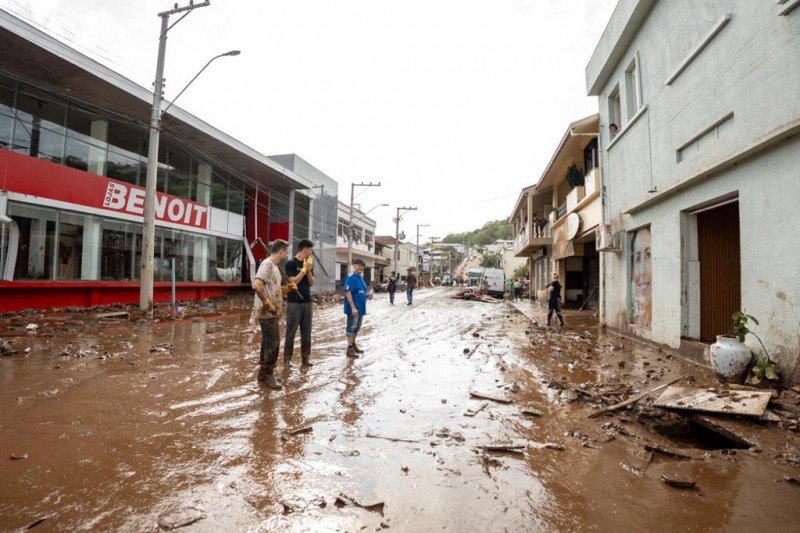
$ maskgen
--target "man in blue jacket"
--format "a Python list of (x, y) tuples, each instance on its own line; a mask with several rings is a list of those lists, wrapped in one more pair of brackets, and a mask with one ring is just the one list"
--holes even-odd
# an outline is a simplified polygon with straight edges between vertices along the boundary
[(348, 347), (346, 353), (347, 357), (356, 358), (363, 352), (356, 344), (356, 338), (362, 324), (363, 317), (366, 313), (367, 289), (363, 275), (365, 264), (363, 260), (356, 258), (353, 262), (353, 272), (346, 278), (344, 286), (345, 293), (344, 312), (347, 317), (346, 335)]

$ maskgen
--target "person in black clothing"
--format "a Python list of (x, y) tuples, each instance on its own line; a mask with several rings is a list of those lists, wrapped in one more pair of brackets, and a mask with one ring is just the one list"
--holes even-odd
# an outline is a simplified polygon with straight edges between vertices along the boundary
[(309, 368), (314, 364), (310, 361), (311, 347), (311, 335), (313, 307), (310, 291), (310, 287), (314, 285), (313, 264), (313, 242), (307, 239), (303, 239), (298, 242), (296, 255), (286, 263), (285, 268), (289, 283), (296, 285), (296, 289), (289, 291), (287, 297), (286, 331), (284, 346), (284, 365), (291, 368), (295, 336), (299, 326), (301, 336), (301, 357), (302, 365)]
[(547, 325), (550, 326), (552, 315), (555, 312), (562, 327), (564, 326), (564, 322), (560, 307), (561, 293), (561, 286), (558, 273), (553, 273), (553, 281), (547, 286), (548, 294), (548, 306)]
[(394, 302), (395, 293), (397, 288), (397, 277), (395, 273), (396, 272), (392, 272), (389, 278), (387, 290), (388, 290), (390, 302), (393, 306)]

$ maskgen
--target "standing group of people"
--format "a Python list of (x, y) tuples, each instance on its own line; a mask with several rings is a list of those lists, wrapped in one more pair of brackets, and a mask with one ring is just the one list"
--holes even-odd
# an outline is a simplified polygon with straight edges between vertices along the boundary
[(272, 243), (269, 256), (259, 267), (253, 282), (253, 289), (257, 297), (256, 310), (262, 333), (259, 363), (260, 367), (258, 380), (273, 389), (281, 389), (281, 385), (274, 376), (274, 369), (278, 360), (280, 349), (280, 338), (279, 321), (284, 312), (283, 295), (287, 296), (286, 315), (286, 332), (284, 346), (284, 365), (289, 369), (292, 365), (295, 335), (299, 328), (301, 333), (301, 361), (303, 366), (311, 368), (311, 332), (313, 313), (313, 303), (309, 288), (314, 285), (313, 264), (313, 242), (303, 238), (298, 244), (295, 256), (286, 263), (286, 274), (282, 273), (278, 265), (287, 260), (289, 253), (289, 244), (283, 240), (277, 240)]
[[(406, 287), (407, 305), (413, 305), (413, 293), (417, 285), (417, 279), (413, 268), (409, 268), (405, 281), (406, 283)], [(392, 272), (389, 278), (387, 289), (389, 293), (390, 304), (394, 305), (394, 301), (395, 295), (399, 281), (399, 277), (396, 272)]]
[[(275, 240), (270, 247), (270, 255), (258, 268), (252, 286), (257, 298), (255, 307), (262, 333), (259, 361), (258, 381), (275, 390), (283, 388), (273, 374), (280, 354), (280, 319), (284, 313), (283, 296), (286, 296), (286, 331), (284, 343), (284, 366), (291, 369), (296, 332), (300, 330), (300, 356), (302, 367), (312, 367), (311, 354), (311, 334), (313, 314), (313, 302), (309, 289), (314, 285), (313, 260), (313, 242), (303, 238), (298, 244), (295, 255), (289, 261), (289, 244), (283, 240)], [(347, 357), (356, 358), (364, 352), (356, 342), (366, 310), (366, 303), (370, 296), (363, 276), (365, 262), (356, 258), (353, 262), (353, 272), (346, 278), (344, 286), (345, 292), (344, 312), (346, 316)], [(278, 265), (286, 261), (285, 273), (282, 273)], [(415, 278), (413, 285), (408, 292), (410, 306)]]

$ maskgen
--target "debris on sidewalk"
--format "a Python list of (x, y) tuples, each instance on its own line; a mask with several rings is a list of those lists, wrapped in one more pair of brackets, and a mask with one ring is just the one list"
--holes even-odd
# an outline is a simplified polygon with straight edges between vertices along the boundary
[(456, 292), (451, 298), (471, 301), (475, 301), (489, 303), (498, 303), (502, 302), (502, 300), (483, 294), (477, 289), (467, 289)]
[(375, 512), (382, 514), (385, 506), (385, 502), (379, 502), (371, 504), (363, 504), (341, 492), (335, 501), (335, 505), (340, 508), (349, 505), (351, 505), (362, 508), (368, 511)]
[(522, 415), (532, 417), (542, 417), (544, 413), (541, 411), (537, 409), (523, 409), (521, 412)]
[(488, 403), (484, 402), (482, 405), (477, 408), (471, 408), (467, 410), (464, 414), (464, 416), (470, 417), (474, 417), (483, 410), (489, 405)]
[(470, 396), (474, 398), (488, 400), (503, 404), (509, 404), (513, 403), (513, 400), (507, 398), (503, 398), (490, 395), (485, 393), (474, 391), (470, 391)]
[(587, 417), (593, 418), (605, 413), (614, 411), (636, 402), (653, 393), (666, 388), (681, 380), (686, 378), (685, 374), (669, 382), (639, 394), (629, 399), (611, 406), (592, 413)]
[(0, 339), (0, 355), (5, 356), (12, 355), (19, 352), (13, 346), (10, 341)]
[(366, 436), (368, 438), (385, 440), (393, 442), (417, 443), (419, 443), (419, 440), (415, 440), (393, 437), (389, 437), (383, 436), (367, 433)]
[(518, 445), (498, 444), (493, 445), (484, 445), (480, 447), (484, 450), (488, 452), (503, 453), (507, 453), (519, 455), (524, 455), (525, 445)]
[(695, 487), (696, 483), (695, 481), (687, 478), (682, 477), (672, 474), (661, 474), (660, 478), (662, 482), (675, 488), (692, 489)]
[(748, 391), (725, 389), (669, 386), (655, 402), (654, 406), (670, 409), (716, 413), (755, 416), (762, 417), (771, 397), (773, 391)]
[(688, 460), (696, 459), (696, 457), (691, 456), (679, 451), (673, 449), (658, 445), (654, 444), (645, 444), (644, 449), (655, 454), (659, 454), (668, 457), (677, 459)]
[(281, 437), (282, 440), (288, 440), (288, 437), (300, 435), (309, 433), (313, 432), (313, 426), (306, 426), (287, 431)]
[(99, 313), (95, 314), (95, 319), (121, 319), (130, 320), (130, 313), (126, 311), (116, 311), (114, 312)]

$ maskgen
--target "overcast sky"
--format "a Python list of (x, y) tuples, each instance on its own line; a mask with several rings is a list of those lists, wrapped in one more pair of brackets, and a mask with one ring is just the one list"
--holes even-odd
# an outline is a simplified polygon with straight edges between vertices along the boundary
[[(597, 100), (586, 96), (584, 70), (617, 0), (211, 0), (210, 6), (197, 9), (170, 31), (166, 59), (166, 98), (174, 97), (211, 56), (238, 48), (243, 54), (217, 60), (178, 101), (178, 105), (266, 155), (296, 153), (339, 182), (339, 198), (348, 203), (351, 182), (380, 181), (382, 187), (356, 190), (364, 211), (386, 202), (369, 215), (378, 221), (378, 234), (394, 234), (393, 218), (399, 205), (419, 208), (403, 217), (400, 228), (414, 240), (418, 223), (432, 225), (421, 229), (422, 240), (477, 228), (487, 221), (509, 217), (521, 188), (537, 181), (570, 122), (597, 112)], [(173, 8), (174, 0), (0, 0), (0, 5), (149, 89), (153, 85), (160, 20), (156, 13)]]

